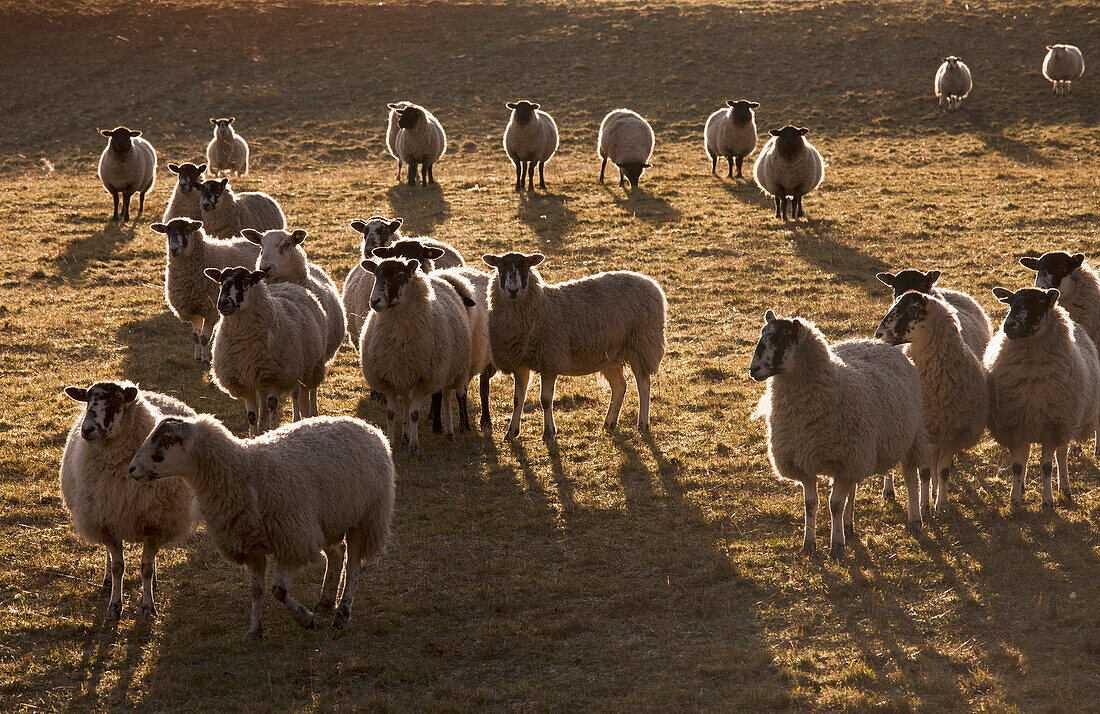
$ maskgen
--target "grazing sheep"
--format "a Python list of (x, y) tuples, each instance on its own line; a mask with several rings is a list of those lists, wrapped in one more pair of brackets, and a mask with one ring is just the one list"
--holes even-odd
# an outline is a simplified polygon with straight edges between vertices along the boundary
[(754, 150), (758, 141), (754, 110), (760, 103), (744, 100), (727, 100), (727, 108), (717, 110), (708, 117), (704, 131), (704, 139), (705, 149), (712, 162), (712, 174), (716, 174), (716, 168), (719, 157), (724, 157), (729, 164), (728, 178), (733, 178), (734, 159), (736, 161), (737, 177), (741, 178), (744, 158)]
[(169, 162), (168, 169), (179, 176), (169, 203), (165, 211), (162, 221), (166, 223), (175, 218), (187, 218), (197, 220), (201, 220), (201, 186), (205, 179), (203, 172), (208, 168), (206, 164), (197, 165), (190, 163), (177, 164)]
[(326, 318), (322, 306), (313, 294), (301, 286), (291, 283), (268, 285), (264, 281), (266, 273), (236, 266), (228, 270), (206, 269), (206, 276), (220, 284), (218, 310), (223, 316), (213, 342), (212, 375), (214, 383), (220, 389), (245, 403), (250, 437), (279, 426), (279, 396), (291, 394), (294, 420), (298, 420), (304, 408), (315, 402), (315, 391), (326, 376), (325, 343)]
[(505, 104), (512, 112), (504, 134), (503, 144), (506, 152), (516, 169), (516, 180), (515, 191), (520, 192), (524, 189), (525, 176), (529, 191), (534, 190), (533, 181), (534, 168), (537, 164), (540, 175), (540, 189), (545, 190), (544, 171), (545, 164), (557, 150), (559, 143), (558, 128), (553, 118), (547, 113), (541, 110), (539, 104), (523, 100)]
[(1080, 78), (1084, 71), (1084, 65), (1082, 53), (1078, 47), (1066, 44), (1046, 45), (1048, 51), (1043, 61), (1042, 70), (1043, 75), (1047, 80), (1052, 82), (1054, 95), (1059, 96), (1069, 95), (1072, 80)]
[(545, 439), (557, 433), (553, 415), (554, 386), (558, 375), (580, 376), (600, 372), (611, 386), (611, 398), (603, 427), (610, 432), (615, 428), (627, 387), (622, 366), (629, 365), (636, 381), (639, 397), (638, 429), (645, 432), (649, 427), (650, 385), (664, 354), (667, 303), (660, 285), (649, 277), (630, 271), (607, 272), (557, 284), (545, 284), (535, 268), (545, 257), (541, 254), (508, 253), (500, 256), (490, 254), (483, 256), (484, 262), (495, 269), (489, 299), (489, 337), (493, 362), (500, 371), (514, 374), (514, 409), (506, 438), (513, 439), (519, 435), (521, 415), (532, 370), (540, 375)]
[(894, 274), (883, 272), (876, 274), (877, 279), (884, 284), (893, 288), (893, 296), (895, 300), (908, 291), (917, 291), (943, 300), (956, 309), (964, 341), (981, 362), (984, 356), (986, 348), (993, 335), (993, 330), (986, 312), (974, 298), (963, 292), (949, 289), (934, 287), (941, 274), (937, 269), (926, 272), (906, 269)]
[(769, 457), (778, 477), (802, 483), (805, 499), (805, 526), (802, 552), (809, 555), (816, 550), (817, 475), (830, 477), (831, 555), (839, 559), (844, 553), (846, 540), (854, 535), (854, 506), (857, 484), (873, 474), (886, 472), (900, 462), (908, 492), (909, 530), (914, 533), (920, 532), (921, 518), (916, 480), (930, 481), (928, 445), (923, 422), (920, 377), (915, 367), (900, 351), (874, 340), (849, 340), (830, 346), (822, 333), (812, 324), (798, 318), (782, 319), (769, 310), (748, 372), (755, 381), (769, 381), (753, 417), (764, 417), (767, 422)]
[(248, 172), (249, 147), (245, 139), (235, 132), (232, 125), (236, 118), (210, 118), (210, 122), (214, 127), (214, 136), (205, 149), (211, 172), (216, 176), (231, 173), (237, 177), (245, 176)]
[(244, 239), (220, 240), (207, 237), (200, 222), (177, 217), (166, 223), (155, 223), (150, 226), (152, 231), (167, 235), (167, 253), (165, 276), (165, 298), (171, 311), (180, 321), (192, 324), (195, 362), (210, 364), (210, 342), (214, 328), (219, 318), (217, 307), (218, 288), (203, 276), (207, 268), (225, 269), (244, 264), (250, 265), (255, 263), (260, 250)]
[[(290, 233), (280, 230), (269, 231), (262, 233), (246, 228), (243, 232), (244, 238), (260, 246), (260, 253), (255, 263), (257, 269), (267, 274), (266, 282), (270, 284), (293, 283), (308, 289), (318, 300), (325, 313), (326, 325), (325, 362), (330, 365), (345, 337), (346, 318), (338, 289), (326, 272), (319, 265), (309, 262), (302, 245), (308, 233), (300, 228)], [(311, 389), (309, 405), (302, 405), (304, 416), (317, 416), (316, 391)]]
[(401, 161), (408, 164), (408, 185), (415, 185), (418, 164), (421, 168), (422, 186), (435, 182), (433, 168), (446, 151), (446, 135), (440, 122), (425, 108), (412, 103), (403, 102), (399, 104), (389, 104), (392, 113), (397, 115), (398, 130), (392, 141), (393, 152), (399, 162), (399, 174)]
[[(357, 262), (346, 278), (343, 286), (342, 300), (347, 318), (347, 333), (349, 341), (358, 352), (362, 327), (370, 310), (370, 298), (375, 278)], [(389, 219), (379, 216), (373, 216), (366, 221), (353, 219), (350, 224), (351, 228), (362, 234), (361, 260), (370, 259), (374, 249), (391, 245), (402, 239), (399, 229), (403, 219)], [(434, 267), (445, 268), (465, 266), (465, 261), (454, 247), (444, 242), (424, 237), (415, 239), (424, 245), (442, 249), (444, 253), (435, 263)]]
[(148, 618), (157, 616), (153, 595), (155, 580), (155, 557), (160, 547), (184, 539), (192, 529), (192, 492), (186, 483), (176, 478), (162, 482), (154, 488), (141, 488), (128, 479), (123, 469), (162, 415), (193, 416), (194, 412), (184, 404), (164, 395), (142, 391), (130, 382), (98, 382), (87, 388), (68, 386), (64, 392), (73, 400), (87, 404), (84, 413), (77, 416), (69, 432), (60, 466), (60, 484), (63, 500), (71, 515), (74, 531), (87, 541), (104, 545), (106, 552), (106, 568), (102, 587), (110, 592), (107, 620), (118, 620), (122, 611), (122, 585), (124, 570), (123, 542), (141, 542), (142, 614)]
[(130, 220), (129, 209), (131, 197), (135, 192), (139, 193), (139, 217), (143, 212), (145, 195), (155, 183), (157, 162), (156, 153), (151, 144), (141, 137), (142, 132), (119, 126), (112, 130), (99, 130), (100, 134), (109, 139), (108, 145), (101, 154), (98, 166), (98, 175), (105, 189), (112, 195), (114, 206), (112, 221), (119, 221), (119, 195), (122, 194), (122, 222)]
[(206, 181), (202, 184), (201, 197), (202, 220), (207, 233), (217, 238), (231, 238), (240, 236), (243, 229), (250, 228), (261, 231), (277, 229), (285, 229), (285, 217), (281, 208), (274, 198), (263, 192), (244, 192), (236, 195), (228, 185), (228, 179)]
[(653, 130), (647, 121), (637, 113), (626, 109), (617, 109), (608, 113), (601, 122), (598, 138), (597, 154), (602, 160), (599, 181), (603, 182), (606, 165), (609, 160), (620, 170), (619, 188), (628, 180), (632, 188), (637, 188), (644, 170), (651, 167), (649, 160), (654, 149), (655, 142)]
[(995, 296), (1010, 307), (1008, 315), (988, 347), (984, 360), (989, 382), (989, 429), (995, 440), (1009, 450), (1012, 459), (1013, 481), (1011, 500), (1013, 509), (1022, 509), (1026, 467), (1032, 442), (1041, 444), (1042, 500), (1045, 510), (1053, 510), (1052, 475), (1052, 457), (1057, 454), (1059, 489), (1068, 502), (1072, 500), (1068, 474), (1068, 445), (1070, 441), (1087, 439), (1095, 429), (1100, 412), (1100, 363), (1095, 345), (1081, 325), (1072, 321), (1066, 311), (1056, 304), (1060, 294), (1058, 289), (1025, 288), (1015, 292), (999, 287), (993, 290)]
[[(980, 440), (987, 423), (988, 393), (984, 368), (981, 361), (963, 340), (959, 316), (955, 308), (945, 301), (919, 291), (908, 291), (898, 298), (880, 324), (875, 337), (891, 345), (909, 344), (908, 354), (920, 376), (925, 430), (930, 444), (932, 474), (936, 482), (936, 512), (943, 514), (947, 508), (947, 486), (954, 455), (970, 448)], [(928, 485), (927, 481), (921, 483), (922, 516), (930, 516)]]
[(802, 198), (816, 189), (823, 182), (825, 163), (817, 149), (803, 138), (809, 130), (788, 125), (778, 130), (774, 129), (769, 132), (773, 138), (768, 141), (757, 157), (753, 170), (755, 182), (762, 191), (774, 199), (777, 218), (787, 219), (787, 206), (789, 195), (794, 220), (803, 216)]
[(401, 158), (397, 152), (395, 140), (398, 132), (400, 128), (399, 123), (400, 115), (398, 111), (412, 104), (406, 101), (400, 101), (388, 105), (389, 111), (387, 124), (386, 143), (387, 149), (391, 156), (398, 161), (397, 178), (399, 184), (401, 180), (401, 171), (403, 163)]
[[(129, 475), (134, 481), (159, 485), (164, 478), (179, 477), (193, 488), (211, 540), (225, 559), (249, 567), (252, 581), (251, 623), (246, 638), (262, 639), (262, 607), (268, 553), (274, 559), (273, 593), (302, 627), (312, 628), (316, 616), (333, 612), (342, 568), (346, 582), (331, 626), (344, 629), (349, 619), (353, 597), (363, 564), (384, 552), (394, 508), (395, 478), (390, 447), (378, 429), (357, 419), (316, 417), (285, 426), (253, 440), (237, 439), (212, 415), (183, 418), (167, 417), (159, 422), (129, 463)], [(328, 561), (319, 600), (312, 613), (292, 598), (289, 590), (295, 571), (317, 559), (322, 550)]]
[(423, 400), (436, 392), (441, 392), (445, 434), (452, 439), (454, 434), (451, 408), (452, 394), (465, 389), (469, 380), (471, 337), (466, 307), (474, 304), (469, 285), (463, 286), (423, 273), (417, 260), (386, 259), (379, 262), (364, 260), (361, 265), (376, 277), (370, 300), (371, 310), (362, 331), (360, 343), (361, 368), (367, 383), (385, 394), (387, 402), (387, 434), (392, 444), (396, 437), (395, 417), (400, 406), (411, 456), (419, 457), (418, 425), (419, 413)]
[(967, 65), (954, 55), (945, 58), (936, 73), (934, 84), (935, 95), (938, 99), (941, 107), (947, 101), (949, 111), (959, 108), (972, 89), (972, 80), (970, 71)]

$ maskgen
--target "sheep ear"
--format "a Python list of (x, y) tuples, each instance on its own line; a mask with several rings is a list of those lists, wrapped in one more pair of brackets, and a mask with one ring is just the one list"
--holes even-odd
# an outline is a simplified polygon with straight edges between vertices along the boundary
[(220, 181), (219, 182), (220, 184), (223, 189), (228, 185), (228, 178), (224, 178)]
[(262, 281), (267, 277), (267, 273), (262, 270), (256, 270), (250, 273), (250, 278), (252, 285), (256, 285)]
[(82, 402), (87, 402), (87, 390), (83, 388), (74, 386), (68, 386), (63, 391), (71, 400)]
[(427, 247), (425, 250), (426, 257), (433, 260), (437, 259), (443, 256), (445, 252), (443, 249), (435, 247)]
[(764, 316), (765, 320), (765, 324), (769, 324), (777, 320), (777, 318), (773, 310), (768, 309)]
[(642, 166), (644, 168), (651, 168), (652, 166), (652, 164), (647, 163), (643, 163)]
[(198, 171), (200, 174), (204, 172), (207, 168), (207, 164), (202, 164), (197, 167)]
[(491, 267), (495, 267), (499, 264), (500, 257), (492, 254), (484, 254), (482, 257), (483, 262), (487, 265)]
[(361, 267), (368, 272), (374, 274), (377, 267), (377, 262), (370, 260), (363, 260), (360, 264)]
[(736, 103), (734, 100), (727, 100), (725, 104), (729, 107), (734, 107)]
[(367, 229), (367, 225), (364, 221), (356, 219), (357, 220), (352, 220), (349, 224), (350, 228), (357, 231), (361, 233), (365, 233)]
[(1049, 45), (1047, 45), (1046, 48), (1048, 51), (1053, 49), (1053, 46)]
[(421, 264), (419, 260), (415, 259), (409, 259), (407, 264), (411, 273), (415, 273), (418, 268), (420, 268)]
[(389, 103), (388, 102), (387, 107), (392, 110), (396, 110), (400, 108), (399, 107), (398, 104), (394, 103)]
[(212, 125), (216, 125), (217, 123), (217, 119), (212, 117), (209, 120), (209, 121)]
[(759, 107), (761, 103), (755, 102), (750, 102), (748, 103), (749, 107), (754, 109)]
[(229, 117), (227, 122), (231, 124), (235, 122), (235, 117)]
[(994, 295), (1001, 303), (1008, 304), (1011, 298), (1014, 294), (1012, 291), (1002, 287), (994, 287), (992, 291)]
[(1047, 291), (1048, 303), (1051, 308), (1055, 305), (1060, 295), (1060, 291), (1056, 288), (1052, 288)]
[(123, 389), (124, 402), (131, 402), (135, 401), (138, 395), (139, 391), (137, 387), (133, 386), (128, 386)]
[(258, 245), (262, 243), (262, 235), (258, 230), (252, 229), (244, 229), (240, 232), (243, 237), (250, 242)]
[(1032, 257), (1024, 257), (1019, 260), (1019, 262), (1022, 266), (1028, 269), (1035, 271), (1039, 271), (1039, 259)]
[(377, 257), (388, 258), (395, 256), (395, 249), (391, 246), (382, 246), (373, 248), (372, 255)]
[(469, 296), (464, 294), (459, 294), (460, 298), (462, 302), (465, 307), (473, 307), (477, 305), (476, 301)]
[(142, 135), (142, 131), (138, 130), (130, 130), (128, 134), (132, 137), (138, 137)]
[(798, 133), (803, 136), (807, 134), (809, 130), (807, 129), (809, 128), (799, 127), (801, 128), (797, 128)]
[(215, 268), (208, 268), (203, 272), (208, 278), (216, 282), (221, 282), (221, 271)]
[(795, 333), (797, 338), (801, 338), (808, 332), (808, 328), (805, 323), (798, 318), (793, 318), (792, 323), (795, 329)]
[(150, 225), (150, 230), (158, 233), (165, 234), (168, 232), (168, 228), (165, 224), (161, 223), (154, 223)]
[(533, 267), (538, 265), (542, 263), (545, 258), (544, 254), (538, 253), (534, 253), (526, 256), (529, 267)]
[(517, 106), (518, 105), (514, 102), (508, 102), (507, 104), (506, 102), (506, 108), (514, 110)]
[(532, 108), (533, 110), (537, 110), (540, 109), (541, 105), (537, 103), (531, 103)]
[(881, 272), (876, 275), (877, 279), (884, 284), (890, 287), (893, 287), (895, 276), (887, 272)]
[(178, 174), (180, 169), (179, 165), (175, 163), (170, 163), (166, 165), (170, 171)]
[(203, 228), (203, 222), (194, 220), (188, 223), (188, 230), (193, 233)]
[(292, 238), (296, 245), (300, 245), (304, 241), (308, 235), (307, 231), (303, 229), (297, 229), (292, 232)]
[(403, 218), (397, 218), (389, 222), (388, 227), (392, 232), (396, 232), (403, 224)]
[(102, 136), (110, 138), (111, 134), (110, 130), (101, 129), (99, 132)]
[(776, 137), (780, 135), (780, 130), (776, 129), (769, 130), (769, 134)]
[(927, 280), (928, 280), (930, 285), (934, 285), (935, 283), (941, 275), (941, 272), (937, 270), (932, 270), (924, 274)]
[(1072, 256), (1074, 264), (1074, 269), (1079, 268), (1083, 264), (1084, 260), (1084, 255), (1079, 253)]

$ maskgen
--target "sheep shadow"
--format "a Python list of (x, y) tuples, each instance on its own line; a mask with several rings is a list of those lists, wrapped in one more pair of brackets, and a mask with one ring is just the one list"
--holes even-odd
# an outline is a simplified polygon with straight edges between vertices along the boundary
[(880, 258), (865, 253), (835, 238), (837, 221), (830, 219), (809, 219), (789, 220), (782, 224), (788, 232), (796, 252), (803, 258), (844, 283), (856, 286), (871, 296), (882, 297), (882, 287), (875, 277), (878, 272), (890, 271), (890, 267)]
[(442, 187), (438, 183), (425, 186), (416, 185), (411, 186), (401, 182), (388, 189), (386, 195), (391, 207), (392, 217), (399, 217), (404, 220), (405, 232), (412, 234), (416, 232), (429, 234), (440, 224), (446, 221), (450, 215), (450, 205), (444, 196)]
[(566, 204), (565, 194), (537, 193), (524, 191), (518, 195), (517, 217), (534, 232), (543, 248), (555, 248), (560, 246), (564, 236), (575, 226), (577, 213)]
[(89, 261), (107, 258), (120, 246), (129, 243), (136, 237), (136, 219), (127, 224), (119, 224), (109, 220), (102, 228), (89, 235), (75, 239), (66, 244), (58, 255), (57, 261), (59, 266), (58, 273), (65, 281), (74, 281), (81, 276)]
[(967, 120), (969, 124), (975, 131), (975, 136), (989, 149), (1007, 158), (1022, 164), (1032, 165), (1047, 168), (1057, 165), (1057, 163), (1029, 144), (1005, 135), (1003, 127), (994, 125), (988, 118), (983, 110), (973, 106), (967, 113)]
[(771, 198), (762, 192), (749, 175), (741, 179), (735, 178), (731, 180), (724, 176), (714, 177), (721, 188), (733, 198), (746, 205), (755, 209), (774, 210), (774, 204)]
[(605, 194), (610, 197), (623, 212), (652, 225), (660, 225), (680, 220), (682, 213), (666, 199), (659, 195), (650, 192), (643, 186), (633, 189), (626, 189), (625, 193), (621, 193), (611, 186), (616, 183), (612, 181), (601, 185)]

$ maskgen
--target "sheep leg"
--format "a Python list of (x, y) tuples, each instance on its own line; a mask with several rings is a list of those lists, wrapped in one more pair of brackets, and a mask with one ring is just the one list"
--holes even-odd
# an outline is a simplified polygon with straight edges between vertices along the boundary
[(895, 497), (894, 478), (892, 473), (886, 473), (883, 478), (883, 483), (882, 498), (886, 501), (894, 501)]
[(927, 468), (918, 469), (920, 484), (920, 509), (922, 520), (929, 520), (931, 517), (931, 484), (932, 476), (931, 469)]
[(251, 611), (250, 628), (244, 637), (251, 640), (260, 640), (263, 636), (262, 611), (265, 583), (266, 559), (262, 554), (249, 559), (247, 565), (251, 572)]
[(434, 178), (434, 164), (428, 164), (426, 168), (427, 178), (429, 184), (435, 184), (436, 182)]
[(103, 593), (110, 594), (112, 587), (112, 558), (110, 548), (105, 546), (105, 568), (102, 586)]
[(417, 163), (409, 162), (407, 169), (407, 184), (411, 186), (415, 186), (417, 177)]
[(442, 400), (442, 392), (436, 392), (431, 395), (428, 417), (432, 420), (432, 431), (437, 434), (442, 433), (443, 429), (441, 412)]
[(718, 160), (718, 156), (714, 154), (709, 154), (712, 162), (712, 172), (711, 170), (712, 175), (716, 175), (716, 168)]
[[(292, 415), (292, 421), (295, 422), (299, 421), (302, 417), (301, 405), (303, 400), (302, 393), (303, 387), (294, 390), (291, 395)], [(308, 410), (308, 394), (305, 398), (305, 402)]]
[(528, 191), (534, 191), (534, 175), (535, 161), (526, 161), (527, 169), (526, 174), (527, 172)]
[(201, 362), (206, 365), (211, 364), (211, 348), (213, 332), (218, 321), (217, 313), (212, 316), (203, 318), (202, 331), (199, 338), (199, 343), (201, 350)]
[(599, 179), (599, 183), (603, 183), (604, 181), (605, 168), (608, 160), (605, 156), (602, 161)]
[(514, 373), (514, 389), (513, 412), (509, 427), (506, 433), (505, 440), (511, 440), (517, 438), (519, 434), (522, 411), (525, 402), (526, 394), (530, 379), (530, 371), (525, 369), (517, 369)]
[(521, 192), (523, 187), (523, 162), (517, 158), (512, 157), (516, 172), (516, 182), (514, 188), (514, 192)]
[(442, 393), (442, 398), (440, 408), (443, 417), (444, 427), (444, 433), (449, 440), (454, 441), (454, 431), (452, 403), (455, 398), (455, 390), (451, 389), (444, 389)]
[(319, 415), (318, 400), (318, 389), (315, 387), (308, 389), (309, 405), (309, 417), (315, 417)]
[(804, 213), (802, 205), (802, 194), (794, 194), (792, 197), (792, 218), (804, 218)]
[(122, 610), (122, 590), (124, 569), (123, 546), (122, 541), (106, 544), (111, 558), (111, 595), (106, 615), (107, 621), (114, 621), (120, 619)]
[(464, 386), (455, 392), (456, 400), (459, 413), (459, 427), (461, 431), (468, 431), (471, 429), (468, 405), (468, 395), (466, 386)]
[(1023, 444), (1009, 449), (1012, 462), (1013, 480), (1011, 491), (1011, 508), (1015, 511), (1023, 510), (1024, 504), (1024, 489), (1027, 463), (1030, 453), (1030, 444)]
[(604, 429), (611, 433), (615, 429), (626, 391), (626, 381), (620, 364), (604, 369), (601, 373), (609, 383), (611, 390), (611, 397), (604, 423)]
[(201, 363), (203, 354), (200, 336), (202, 331), (204, 319), (202, 316), (192, 316), (190, 320), (193, 328), (192, 340), (193, 342), (193, 358), (196, 363)]
[(834, 479), (829, 500), (831, 523), (831, 533), (830, 556), (834, 559), (839, 559), (845, 555), (845, 537), (843, 525), (843, 514), (846, 502), (852, 487), (851, 482)]
[(122, 222), (127, 222), (130, 220), (129, 209), (132, 193), (128, 187), (123, 193), (122, 218)]
[(496, 370), (493, 365), (489, 365), (482, 372), (479, 377), (479, 387), (481, 406), (481, 410), (480, 427), (491, 428), (491, 417), (489, 407), (490, 385), (490, 381)]
[(639, 398), (638, 430), (642, 432), (648, 431), (650, 422), (649, 416), (650, 406), (651, 376), (637, 371), (635, 371), (635, 377)]
[(113, 215), (111, 220), (114, 222), (117, 222), (119, 218), (119, 192), (113, 188), (109, 190), (112, 196), (114, 205), (114, 210)]
[(619, 187), (623, 189), (626, 184), (626, 180), (625, 175), (621, 169), (619, 169)]
[(908, 506), (908, 521), (907, 530), (915, 537), (921, 533), (922, 523), (919, 499), (918, 480), (918, 471), (913, 464), (905, 462), (901, 470), (906, 487)]
[(282, 603), (287, 607), (295, 621), (304, 628), (312, 629), (314, 625), (314, 615), (290, 595), (289, 586), (295, 570), (282, 564), (276, 564), (273, 577), (272, 589), (275, 599)]
[(736, 158), (737, 178), (742, 178), (743, 176), (742, 171), (744, 156), (737, 156)]
[(254, 437), (259, 435), (258, 426), (257, 403), (257, 397), (250, 398), (246, 396), (241, 398), (245, 404), (247, 421), (249, 426), (249, 436)]
[(775, 205), (775, 218), (779, 218), (784, 215), (781, 212), (781, 206), (783, 206), (783, 199), (779, 194), (775, 194), (773, 197)]
[(853, 482), (851, 491), (846, 501), (843, 516), (843, 526), (845, 539), (846, 543), (850, 539), (854, 537), (855, 532), (854, 527), (854, 506), (858, 484)]
[(544, 178), (544, 173), (545, 161), (540, 161), (538, 165), (539, 173), (540, 189), (544, 191), (546, 190), (546, 186)]
[(315, 614), (319, 616), (327, 616), (333, 612), (340, 578), (340, 573), (344, 566), (345, 550), (342, 541), (323, 548), (326, 558), (326, 569), (320, 597), (314, 609)]
[(802, 481), (804, 493), (805, 511), (804, 542), (801, 551), (802, 555), (813, 555), (816, 550), (816, 517), (819, 501), (816, 476)]
[(941, 516), (946, 513), (948, 506), (947, 490), (950, 476), (952, 455), (947, 449), (937, 448), (934, 455), (933, 463), (936, 473), (937, 491), (935, 497), (935, 513)]
[(279, 426), (280, 416), (279, 397), (278, 393), (269, 393), (266, 398), (266, 402), (268, 413), (268, 429), (275, 429)]
[(396, 412), (399, 407), (399, 400), (395, 393), (386, 393), (385, 395), (387, 406), (386, 417), (387, 415), (387, 437), (391, 445), (391, 447), (396, 444)]
[(331, 626), (336, 629), (344, 629), (350, 617), (351, 606), (361, 569), (365, 546), (365, 534), (357, 530), (349, 530), (346, 535), (347, 549), (347, 557), (344, 569), (344, 585), (337, 611)]
[(1067, 504), (1072, 504), (1073, 500), (1072, 493), (1069, 481), (1068, 468), (1068, 445), (1063, 445), (1057, 448), (1056, 454), (1058, 470), (1058, 479), (1059, 489)]
[(140, 565), (140, 569), (142, 580), (142, 592), (141, 605), (143, 616), (148, 619), (156, 618), (157, 614), (154, 601), (155, 557), (159, 546), (149, 541), (144, 542)]
[(402, 162), (398, 159), (397, 176), (397, 182), (400, 183), (401, 181)]
[(1053, 444), (1043, 443), (1041, 449), (1041, 484), (1042, 506), (1043, 511), (1047, 513), (1052, 513), (1054, 508), (1052, 484), (1054, 453), (1057, 447)]
[(557, 375), (548, 373), (540, 373), (540, 385), (541, 389), (540, 400), (543, 411), (544, 430), (543, 435), (543, 439), (553, 439), (557, 431), (553, 413), (553, 404)]
[(420, 398), (414, 394), (404, 401), (405, 421), (408, 425), (409, 453), (412, 458), (418, 458), (420, 454), (418, 435), (418, 427)]
[(144, 206), (144, 200), (146, 195), (146, 191), (139, 191), (139, 206), (138, 217), (142, 217)]
[(263, 394), (257, 394), (258, 410), (258, 421), (256, 427), (256, 435), (262, 434), (267, 430), (270, 419), (269, 411), (266, 398)]

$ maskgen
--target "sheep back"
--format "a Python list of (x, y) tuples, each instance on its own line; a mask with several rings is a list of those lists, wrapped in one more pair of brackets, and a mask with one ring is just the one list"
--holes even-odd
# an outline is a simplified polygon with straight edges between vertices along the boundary
[(966, 344), (977, 357), (979, 362), (983, 359), (985, 351), (993, 335), (993, 329), (987, 314), (977, 301), (971, 296), (964, 292), (941, 288), (933, 288), (933, 295), (945, 301), (955, 309), (961, 326), (962, 338)]
[(637, 113), (626, 109), (616, 109), (605, 116), (600, 126), (597, 150), (600, 159), (608, 159), (616, 165), (627, 163), (647, 163), (653, 151), (655, 143), (653, 130), (647, 121)]
[(769, 196), (807, 195), (820, 185), (824, 176), (824, 160), (816, 148), (809, 142), (804, 140), (804, 149), (792, 159), (788, 159), (779, 154), (776, 148), (777, 137), (772, 137), (761, 150), (754, 164), (754, 178), (759, 188)]
[(98, 167), (98, 174), (105, 188), (109, 191), (126, 192), (148, 192), (155, 183), (157, 163), (156, 153), (151, 144), (142, 137), (132, 137), (132, 149), (121, 155), (111, 152), (109, 144), (101, 155)]
[(747, 156), (756, 146), (758, 140), (756, 123), (753, 119), (743, 124), (737, 124), (733, 119), (733, 110), (731, 106), (714, 111), (708, 118), (705, 125), (704, 136), (705, 149), (708, 155), (714, 157)]
[(398, 158), (408, 164), (433, 164), (439, 160), (446, 151), (446, 135), (440, 122), (426, 109), (419, 107), (423, 112), (423, 120), (411, 129), (399, 129), (394, 139), (394, 145)]
[(504, 150), (513, 161), (524, 161), (545, 162), (551, 158), (559, 146), (559, 135), (557, 126), (552, 116), (538, 108), (527, 124), (520, 124), (510, 118), (504, 134)]
[[(1072, 45), (1053, 45), (1044, 58), (1042, 69), (1043, 76), (1050, 81), (1071, 81), (1077, 79), (1083, 75), (1084, 69), (1083, 57), (1080, 49)], [(1065, 50), (1056, 54), (1055, 49)]]

